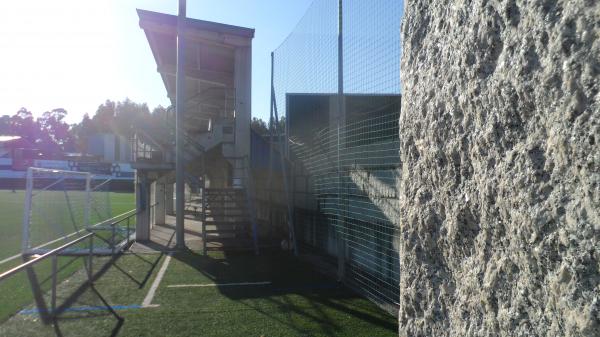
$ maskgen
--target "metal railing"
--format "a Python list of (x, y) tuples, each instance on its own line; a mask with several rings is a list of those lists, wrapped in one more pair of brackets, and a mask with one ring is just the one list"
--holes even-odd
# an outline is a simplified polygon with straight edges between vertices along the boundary
[[(43, 323), (48, 324), (56, 313), (56, 290), (58, 282), (57, 276), (58, 272), (58, 257), (60, 253), (73, 246), (79, 243), (89, 239), (89, 251), (86, 265), (88, 280), (91, 284), (93, 275), (92, 268), (93, 246), (93, 239), (96, 235), (93, 231), (83, 236), (61, 246), (51, 250), (7, 271), (0, 275), (0, 282), (26, 269), (31, 283), (36, 303)], [(52, 258), (51, 291), (51, 312), (47, 309), (41, 289), (38, 283), (33, 270), (33, 266), (48, 258)], [(23, 255), (24, 260), (27, 255)]]
[[(126, 246), (130, 244), (132, 231), (131, 230), (131, 218), (138, 215), (140, 212), (135, 209), (129, 211), (116, 216), (112, 218), (97, 224), (87, 229), (89, 231), (95, 231), (108, 230), (111, 232), (110, 241), (98, 235), (99, 239), (105, 242), (109, 245), (111, 252), (109, 253), (113, 254), (115, 253), (117, 246)], [(124, 222), (126, 222), (124, 230), (125, 234), (123, 239), (120, 244), (117, 244), (117, 239), (118, 225)], [(155, 204), (150, 206), (150, 209), (157, 205)]]
[(130, 142), (131, 148), (131, 160), (135, 162), (159, 162), (163, 161), (165, 156), (164, 151), (157, 146), (156, 145), (148, 144), (139, 137), (142, 133), (133, 135)]
[[(154, 138), (154, 136), (142, 128), (138, 128), (131, 140), (132, 156), (132, 160), (135, 162), (145, 161), (146, 162), (174, 162), (175, 158), (175, 140), (176, 142), (175, 127), (174, 122), (167, 118), (165, 119), (166, 125), (158, 126), (166, 129), (167, 133), (163, 133), (168, 137), (165, 142), (169, 146), (159, 144)], [(195, 158), (203, 154), (205, 150), (203, 146), (186, 132), (182, 133), (185, 148), (187, 149), (186, 154), (191, 154), (196, 153), (190, 157)]]
[(68, 248), (89, 238), (90, 240), (90, 253), (93, 249), (93, 236), (97, 235), (93, 231), (83, 236), (61, 246), (51, 250), (28, 261), (7, 271), (0, 274), (0, 282), (19, 272), (40, 262), (50, 257), (55, 257), (61, 252)]
[[(41, 319), (44, 324), (48, 324), (56, 316), (57, 312), (56, 300), (58, 279), (58, 256), (86, 256), (87, 260), (84, 266), (87, 271), (87, 280), (91, 284), (93, 280), (93, 256), (95, 255), (94, 244), (94, 237), (104, 241), (109, 244), (111, 255), (119, 252), (131, 243), (131, 218), (138, 215), (141, 212), (134, 209), (111, 218), (86, 229), (90, 232), (56, 248), (52, 249), (0, 274), (0, 282), (9, 278), (24, 270), (27, 271), (32, 288), (33, 294)], [(51, 284), (50, 311), (46, 306), (41, 288), (34, 271), (33, 266), (51, 257)], [(117, 225), (126, 221), (126, 237), (120, 249), (117, 251), (116, 239)], [(73, 252), (65, 253), (72, 247), (89, 239), (89, 247), (83, 250), (79, 249), (77, 254), (73, 254)], [(97, 234), (96, 230), (103, 230), (103, 225), (111, 231), (111, 237), (110, 241)], [(22, 254), (24, 260), (31, 256), (30, 254)], [(157, 205), (153, 204), (151, 208)]]

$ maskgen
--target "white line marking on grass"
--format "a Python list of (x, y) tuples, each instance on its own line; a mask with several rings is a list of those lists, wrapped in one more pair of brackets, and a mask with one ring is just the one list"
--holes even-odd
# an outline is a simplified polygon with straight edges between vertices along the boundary
[(1, 261), (0, 260), (0, 265), (13, 260), (17, 258), (21, 257), (21, 254), (17, 254), (19, 255), (15, 255), (5, 259)]
[[(36, 250), (42, 248), (68, 238), (77, 234), (81, 233), (84, 229), (77, 231), (59, 238), (46, 243), (33, 248), (33, 250)], [(19, 254), (12, 256), (1, 261), (0, 260), (0, 265), (18, 258), (22, 256), (22, 254)]]
[(157, 289), (160, 284), (169, 264), (171, 260), (171, 255), (167, 255), (158, 273), (147, 294), (142, 303), (142, 307), (146, 308), (149, 307), (154, 307), (158, 305), (151, 304), (154, 297)]
[(242, 286), (263, 285), (268, 285), (272, 283), (273, 282), (268, 281), (264, 281), (262, 282), (251, 282), (229, 283), (222, 283), (218, 284), (214, 283), (204, 284), (188, 284), (172, 285), (168, 285), (167, 288), (178, 288), (199, 287), (211, 287), (232, 286)]

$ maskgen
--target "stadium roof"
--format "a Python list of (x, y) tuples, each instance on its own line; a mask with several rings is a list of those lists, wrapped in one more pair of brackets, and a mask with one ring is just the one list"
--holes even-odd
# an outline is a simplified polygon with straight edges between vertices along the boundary
[[(183, 32), (186, 41), (184, 70), (186, 79), (185, 89), (186, 105), (185, 123), (187, 131), (202, 131), (209, 128), (210, 120), (233, 115), (235, 91), (235, 79), (236, 49), (250, 47), (254, 36), (254, 29), (195, 19), (185, 18)], [(157, 70), (161, 76), (171, 103), (175, 104), (176, 88), (177, 46), (177, 16), (137, 9), (139, 24), (145, 33), (157, 66)]]

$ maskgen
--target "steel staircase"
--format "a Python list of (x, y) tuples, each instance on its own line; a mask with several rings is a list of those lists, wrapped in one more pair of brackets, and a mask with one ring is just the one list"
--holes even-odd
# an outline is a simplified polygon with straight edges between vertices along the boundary
[(252, 222), (248, 206), (248, 201), (245, 189), (241, 188), (209, 188), (204, 190), (203, 197), (203, 215), (202, 228), (204, 251), (215, 250), (255, 250), (253, 238)]

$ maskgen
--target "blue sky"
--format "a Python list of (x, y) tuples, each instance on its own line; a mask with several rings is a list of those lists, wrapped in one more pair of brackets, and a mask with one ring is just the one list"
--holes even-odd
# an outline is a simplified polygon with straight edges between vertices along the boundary
[[(3, 65), (0, 69), (0, 115), (13, 114), (21, 107), (26, 107), (37, 115), (51, 109), (61, 107), (68, 110), (68, 122), (78, 122), (85, 113), (93, 114), (98, 106), (107, 99), (121, 100), (127, 97), (138, 102), (147, 102), (151, 108), (159, 104), (169, 105), (166, 94), (143, 31), (139, 28), (136, 8), (175, 14), (177, 10), (177, 0), (122, 0), (100, 1), (65, 0), (41, 1), (1, 1), (0, 6), (0, 59)], [(253, 43), (253, 82), (252, 103), (253, 115), (266, 119), (268, 114), (270, 87), (270, 53), (280, 45), (302, 17), (312, 0), (188, 0), (188, 17), (254, 28), (256, 33)]]

